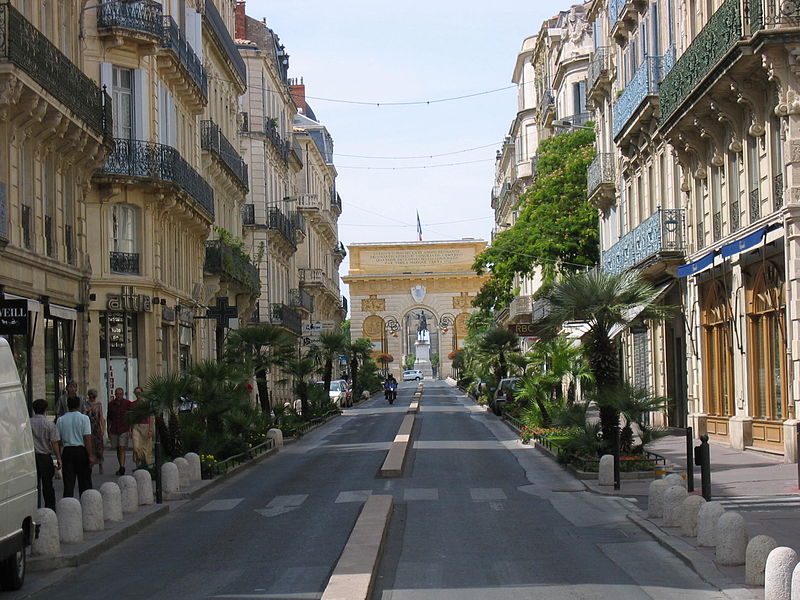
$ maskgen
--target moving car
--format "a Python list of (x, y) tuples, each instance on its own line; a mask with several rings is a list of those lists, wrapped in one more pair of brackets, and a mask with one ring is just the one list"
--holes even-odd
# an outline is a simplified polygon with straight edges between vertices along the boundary
[(403, 374), (403, 381), (422, 380), (424, 377), (422, 370), (406, 370)]
[(511, 377), (507, 378), (502, 378), (490, 401), (490, 408), (498, 417), (502, 412), (503, 406), (512, 398), (516, 388), (517, 382), (521, 379), (518, 377)]
[(26, 570), (26, 549), (32, 542), (36, 533), (35, 515), (37, 510), (37, 480), (32, 433), (25, 397), (8, 341), (0, 337), (0, 589), (16, 590), (22, 587)]

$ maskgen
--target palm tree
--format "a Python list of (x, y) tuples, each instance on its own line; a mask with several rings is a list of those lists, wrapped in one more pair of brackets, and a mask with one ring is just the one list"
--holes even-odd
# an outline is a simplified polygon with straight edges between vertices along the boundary
[(144, 387), (144, 401), (139, 401), (131, 412), (131, 418), (135, 423), (151, 416), (155, 418), (157, 442), (163, 446), (165, 454), (170, 457), (180, 456), (182, 452), (182, 440), (178, 416), (180, 404), (190, 395), (191, 381), (189, 375), (179, 372), (170, 372), (152, 375), (147, 381)]
[(665, 433), (664, 428), (652, 427), (645, 417), (650, 413), (664, 410), (670, 402), (668, 398), (652, 395), (648, 389), (637, 387), (626, 382), (614, 388), (607, 390), (601, 397), (603, 403), (613, 405), (621, 416), (624, 424), (620, 433), (620, 446), (622, 452), (629, 453), (634, 452), (634, 431), (633, 426), (635, 423), (642, 444), (636, 448), (643, 451), (645, 444), (659, 438)]
[(281, 367), (285, 374), (291, 377), (293, 381), (293, 390), (296, 395), (301, 401), (301, 411), (304, 418), (310, 418), (308, 391), (308, 383), (309, 379), (318, 369), (316, 360), (310, 353), (304, 356), (291, 358)]
[(249, 371), (254, 373), (258, 394), (259, 403), (264, 413), (269, 413), (270, 407), (268, 376), (273, 367), (279, 366), (285, 363), (294, 351), (292, 338), (281, 328), (267, 324), (260, 324), (244, 327), (230, 333), (226, 347), (226, 361), (231, 362), (236, 362), (246, 365)]
[(319, 345), (324, 363), (323, 380), (324, 384), (323, 387), (326, 394), (330, 391), (330, 385), (332, 378), (333, 363), (334, 357), (338, 357), (344, 350), (347, 342), (345, 335), (340, 332), (323, 332), (320, 334)]
[(197, 413), (202, 421), (207, 434), (221, 435), (224, 428), (224, 421), (226, 414), (235, 409), (241, 409), (248, 406), (248, 392), (246, 386), (249, 376), (243, 366), (214, 360), (202, 360), (191, 365), (189, 372), (191, 379), (191, 400), (197, 404)]
[(478, 341), (478, 354), (485, 364), (491, 365), (495, 381), (495, 385), (498, 385), (501, 379), (507, 376), (508, 370), (509, 355), (519, 350), (519, 339), (517, 335), (509, 330), (500, 327), (490, 329), (483, 334)]
[(558, 335), (548, 340), (541, 340), (535, 343), (525, 356), (527, 363), (526, 371), (533, 369), (547, 371), (553, 376), (552, 387), (550, 394), (551, 401), (561, 401), (564, 394), (564, 388), (566, 384), (566, 404), (570, 406), (574, 402), (577, 385), (590, 383), (593, 377), (583, 353), (583, 349), (573, 340), (563, 335)]
[[(612, 337), (613, 329), (626, 327), (634, 314), (643, 319), (663, 319), (671, 313), (671, 307), (655, 305), (659, 291), (633, 271), (612, 274), (599, 269), (564, 274), (551, 291), (548, 298), (551, 306), (549, 322), (558, 328), (568, 322), (580, 322), (589, 326), (584, 347), (596, 387), (600, 391), (616, 387), (620, 382), (620, 367), (618, 363), (616, 339)], [(600, 412), (603, 441), (609, 444), (619, 423), (619, 412), (613, 405), (600, 403)]]
[(350, 359), (350, 370), (352, 385), (352, 396), (354, 402), (359, 399), (362, 391), (358, 378), (359, 368), (371, 355), (373, 348), (373, 344), (371, 340), (367, 338), (359, 338), (347, 345), (347, 353)]

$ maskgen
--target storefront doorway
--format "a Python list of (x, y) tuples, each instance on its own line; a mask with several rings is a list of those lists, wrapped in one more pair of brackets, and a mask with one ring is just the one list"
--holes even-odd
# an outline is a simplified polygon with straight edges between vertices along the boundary
[(116, 387), (124, 388), (127, 397), (131, 395), (134, 388), (139, 385), (138, 326), (138, 313), (126, 312), (115, 312), (107, 311), (100, 314), (100, 369), (104, 382), (98, 391), (105, 405)]

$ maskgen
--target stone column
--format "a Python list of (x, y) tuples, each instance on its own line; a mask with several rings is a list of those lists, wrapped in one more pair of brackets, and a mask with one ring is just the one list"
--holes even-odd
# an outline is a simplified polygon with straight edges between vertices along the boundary
[(78, 543), (83, 541), (83, 528), (81, 504), (76, 498), (63, 498), (57, 502), (57, 511), (60, 539), (64, 543)]
[(119, 522), (123, 520), (121, 492), (118, 484), (113, 482), (106, 482), (101, 485), (100, 490), (103, 500), (103, 509), (105, 519), (111, 522)]
[(80, 499), (82, 508), (83, 526), (84, 531), (92, 532), (95, 531), (101, 531), (104, 529), (103, 506), (103, 500), (100, 492), (93, 489), (89, 489), (83, 492)]
[(53, 510), (45, 508), (40, 508), (37, 512), (37, 523), (40, 525), (39, 536), (33, 540), (32, 549), (33, 555), (38, 556), (52, 556), (60, 554), (60, 540), (59, 523), (56, 514)]
[(134, 513), (138, 511), (138, 490), (136, 481), (133, 476), (125, 475), (119, 478), (119, 485), (121, 493), (122, 506), (122, 510), (124, 514)]

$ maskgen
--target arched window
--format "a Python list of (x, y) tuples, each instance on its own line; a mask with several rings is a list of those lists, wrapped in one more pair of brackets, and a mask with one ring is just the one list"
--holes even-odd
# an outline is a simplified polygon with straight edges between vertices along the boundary
[(713, 281), (705, 288), (703, 296), (706, 300), (703, 307), (703, 364), (705, 408), (709, 415), (730, 416), (734, 413), (734, 399), (732, 353), (732, 316), (723, 285), (718, 281)]
[(752, 287), (749, 291), (748, 306), (749, 343), (748, 347), (750, 371), (750, 409), (752, 417), (770, 420), (783, 420), (787, 415), (786, 380), (786, 345), (784, 311), (785, 310), (784, 283), (781, 271), (772, 262), (766, 262), (758, 271), (752, 281)]

